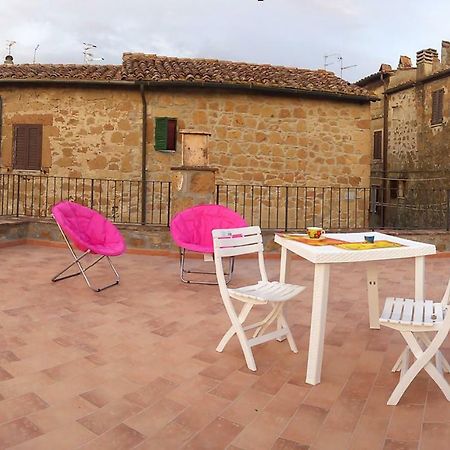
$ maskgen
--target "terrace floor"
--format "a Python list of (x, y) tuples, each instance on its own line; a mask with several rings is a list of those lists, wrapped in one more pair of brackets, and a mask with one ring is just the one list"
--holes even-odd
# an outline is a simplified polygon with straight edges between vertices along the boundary
[[(389, 371), (403, 347), (400, 334), (389, 329), (369, 330), (368, 325), (364, 264), (334, 266), (331, 272), (330, 295), (322, 383), (313, 387), (304, 383), (305, 378), (312, 290), (313, 265), (299, 259), (294, 259), (292, 279), (308, 287), (288, 308), (288, 318), (301, 353), (291, 354), (287, 343), (270, 342), (254, 349), (258, 371), (254, 374), (247, 369), (238, 342), (233, 340), (221, 355), (214, 350), (218, 340), (230, 325), (216, 286), (183, 285), (178, 279), (178, 259), (171, 257), (128, 254), (115, 259), (122, 278), (121, 285), (96, 294), (77, 278), (51, 284), (50, 279), (69, 259), (64, 249), (32, 246), (0, 248), (0, 448), (60, 450), (69, 449), (144, 449), (315, 450), (430, 449), (443, 448), (450, 439), (450, 405), (425, 372), (420, 374), (396, 407), (386, 407), (386, 402), (399, 377)], [(380, 263), (380, 294), (412, 295), (414, 265), (412, 260)], [(449, 258), (428, 258), (427, 263), (427, 293), (429, 297), (441, 298), (449, 272)], [(233, 285), (249, 283), (254, 275), (253, 260), (237, 261)], [(278, 259), (267, 259), (268, 271), (274, 279), (278, 274)], [(443, 353), (450, 357), (450, 344), (447, 339)]]

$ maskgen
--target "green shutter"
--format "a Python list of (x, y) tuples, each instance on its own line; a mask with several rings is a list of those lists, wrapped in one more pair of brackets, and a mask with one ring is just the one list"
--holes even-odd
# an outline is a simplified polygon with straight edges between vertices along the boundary
[(160, 117), (155, 119), (155, 140), (154, 142), (155, 150), (167, 150), (168, 123), (168, 117)]

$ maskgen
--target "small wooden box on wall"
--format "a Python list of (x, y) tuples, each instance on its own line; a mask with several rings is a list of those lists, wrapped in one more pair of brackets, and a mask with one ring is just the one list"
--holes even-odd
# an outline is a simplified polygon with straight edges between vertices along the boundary
[(182, 153), (182, 166), (199, 167), (204, 167), (209, 165), (209, 137), (212, 133), (192, 130), (180, 130)]

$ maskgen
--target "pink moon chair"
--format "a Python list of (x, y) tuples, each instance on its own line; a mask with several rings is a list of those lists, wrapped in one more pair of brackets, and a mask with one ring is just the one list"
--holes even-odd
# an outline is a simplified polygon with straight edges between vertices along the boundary
[[(186, 263), (186, 252), (203, 253), (205, 261), (212, 261), (214, 252), (212, 234), (212, 230), (217, 229), (238, 228), (247, 226), (246, 221), (236, 212), (220, 205), (209, 204), (195, 206), (184, 210), (175, 215), (170, 224), (170, 231), (173, 239), (180, 249), (180, 278), (185, 283), (216, 285), (218, 281), (205, 281), (201, 279), (197, 280), (185, 275), (190, 274), (215, 275), (215, 271), (208, 271), (188, 269)], [(234, 259), (230, 257), (228, 271), (226, 274), (226, 283), (230, 281), (232, 275), (234, 264)]]
[[(94, 291), (98, 292), (118, 284), (120, 280), (119, 274), (112, 263), (110, 257), (120, 255), (125, 252), (126, 248), (124, 239), (114, 224), (99, 213), (91, 209), (74, 202), (68, 201), (63, 201), (56, 204), (52, 207), (52, 215), (58, 226), (74, 260), (71, 264), (52, 278), (53, 282), (80, 275), (81, 274), (89, 287)], [(115, 281), (107, 285), (100, 288), (94, 287), (87, 276), (86, 272), (105, 257), (115, 275)], [(81, 261), (88, 254), (100, 255), (94, 261), (85, 267), (82, 266)], [(74, 265), (78, 266), (79, 271), (72, 274), (61, 276)], [(79, 256), (76, 254), (73, 245), (83, 253)]]

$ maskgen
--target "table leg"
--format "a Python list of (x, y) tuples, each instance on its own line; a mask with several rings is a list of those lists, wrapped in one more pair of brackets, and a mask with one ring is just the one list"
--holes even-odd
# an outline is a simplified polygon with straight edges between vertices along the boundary
[(306, 383), (314, 385), (318, 384), (320, 381), (323, 352), (327, 310), (329, 283), (330, 266), (327, 264), (315, 264), (314, 286), (312, 306), (310, 337), (307, 368)]
[(425, 256), (415, 257), (415, 299), (420, 300), (424, 300), (425, 296), (424, 291), (425, 267)]
[(289, 276), (291, 261), (292, 260), (291, 253), (285, 247), (281, 247), (280, 271), (280, 280), (279, 278), (280, 283), (285, 283)]
[(371, 329), (380, 329), (379, 318), (379, 303), (378, 280), (378, 272), (377, 268), (373, 265), (369, 265), (367, 269), (367, 287), (368, 295), (369, 317), (369, 323)]

